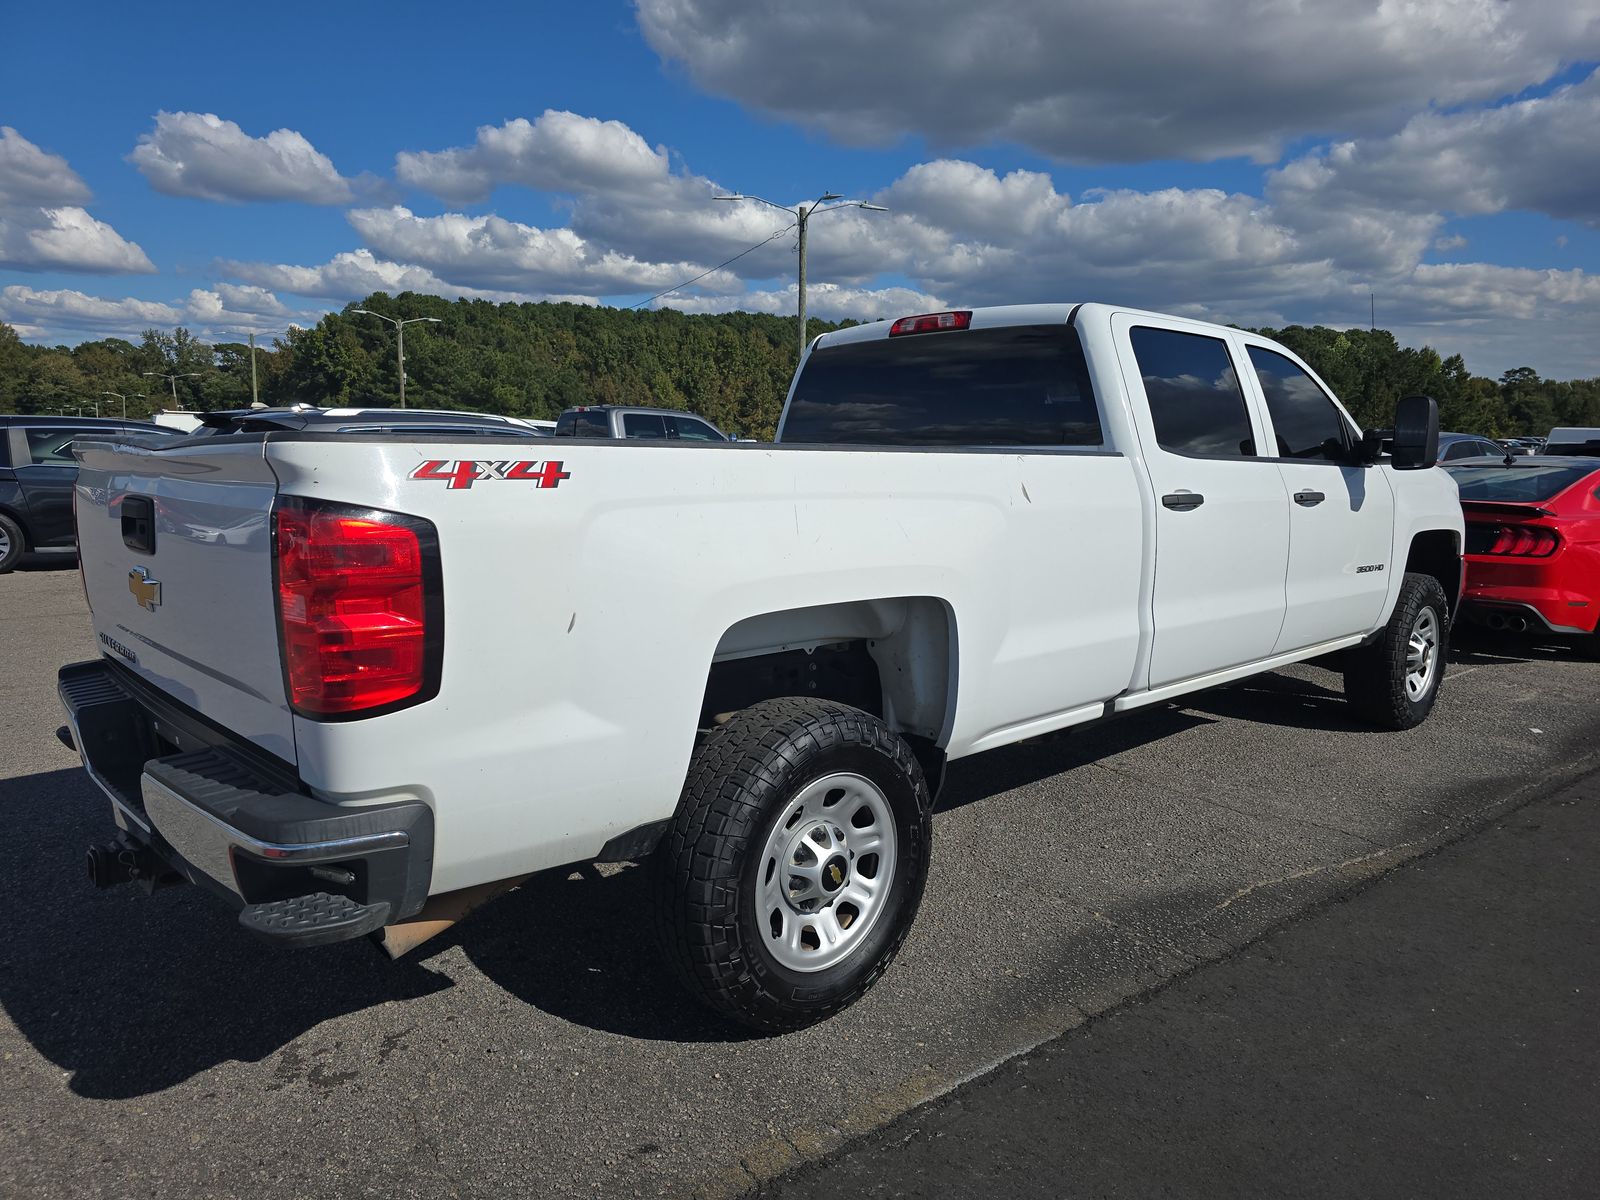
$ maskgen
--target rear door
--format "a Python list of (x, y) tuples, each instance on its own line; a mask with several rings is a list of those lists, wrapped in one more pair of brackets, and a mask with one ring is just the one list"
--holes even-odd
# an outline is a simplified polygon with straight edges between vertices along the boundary
[(1289, 498), (1290, 548), (1286, 584), (1286, 614), (1276, 651), (1288, 652), (1375, 628), (1388, 592), (1394, 533), (1394, 500), (1388, 481), (1379, 468), (1349, 464), (1356, 431), (1332, 397), (1305, 367), (1278, 350), (1252, 344), (1245, 347), (1251, 366), (1247, 381), (1259, 391), (1272, 427), (1273, 446)]
[(20, 430), (21, 446), (13, 445), (16, 478), (22, 489), (27, 507), (27, 521), (35, 546), (71, 546), (73, 538), (72, 494), (78, 466), (70, 450), (74, 439), (87, 436), (104, 436), (105, 431), (56, 426), (52, 427), (24, 427)]
[(1289, 550), (1289, 503), (1276, 464), (1257, 453), (1265, 431), (1244, 392), (1228, 340), (1209, 329), (1119, 313), (1112, 322), (1133, 407), (1135, 426), (1156, 497), (1155, 520), (1154, 635), (1149, 683), (1152, 688), (1270, 657), (1277, 643), (1285, 612), (1284, 582)]
[(656, 440), (665, 439), (667, 435), (663, 417), (659, 414), (630, 412), (622, 414), (622, 430), (624, 439), (649, 439)]
[(292, 717), (285, 699), (274, 588), (270, 517), (278, 486), (258, 439), (212, 438), (163, 451), (115, 444), (99, 433), (78, 443), (77, 501), (80, 559), (101, 652), (175, 699), (287, 761), (295, 761)]

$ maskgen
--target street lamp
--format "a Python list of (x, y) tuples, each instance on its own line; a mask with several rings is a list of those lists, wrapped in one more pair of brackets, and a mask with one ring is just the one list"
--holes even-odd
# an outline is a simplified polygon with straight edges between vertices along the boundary
[(195, 372), (171, 374), (151, 371), (141, 373), (145, 376), (163, 378), (168, 380), (171, 386), (171, 391), (174, 407), (181, 411), (182, 407), (178, 400), (176, 389), (176, 378), (196, 378), (201, 377), (201, 373)]
[(815, 215), (846, 208), (856, 208), (873, 212), (888, 212), (886, 207), (859, 200), (845, 200), (839, 193), (825, 192), (814, 202), (799, 205), (792, 209), (758, 196), (739, 193), (714, 196), (717, 201), (738, 201), (751, 200), (795, 215), (798, 229), (798, 317), (800, 358), (804, 357), (807, 342), (806, 325), (807, 236), (809, 220)]
[[(127, 410), (126, 403), (129, 396), (112, 391), (102, 391), (99, 395), (116, 397), (122, 402), (122, 416), (125, 421), (127, 418)], [(133, 394), (134, 398), (145, 398), (145, 394)], [(97, 416), (98, 414), (98, 405), (97, 407)]]
[(365, 309), (354, 309), (353, 313), (374, 316), (393, 325), (397, 331), (397, 363), (399, 375), (399, 408), (406, 408), (405, 395), (406, 378), (404, 363), (404, 336), (403, 332), (405, 325), (413, 323), (442, 323), (440, 318), (426, 317), (399, 319)]

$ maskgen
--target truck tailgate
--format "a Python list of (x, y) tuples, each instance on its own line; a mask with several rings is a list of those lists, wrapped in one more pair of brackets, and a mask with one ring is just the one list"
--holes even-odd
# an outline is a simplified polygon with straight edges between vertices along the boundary
[(80, 464), (75, 500), (80, 556), (95, 630), (102, 652), (178, 701), (289, 763), (295, 762), (293, 718), (285, 698), (275, 600), (270, 520), (278, 485), (258, 442), (216, 440), (191, 440), (164, 450), (130, 442), (79, 442), (75, 448)]

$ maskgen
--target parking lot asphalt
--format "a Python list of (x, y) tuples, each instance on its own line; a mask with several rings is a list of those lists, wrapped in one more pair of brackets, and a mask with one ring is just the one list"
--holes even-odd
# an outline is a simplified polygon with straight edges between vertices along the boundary
[(1600, 1029), (1594, 1017), (1600, 961), (1600, 776), (1533, 802), (1482, 830), (1416, 861), (1158, 992), (1072, 1032), (760, 1191), (772, 1200), (969, 1200), (1172, 1195), (1250, 1197), (1403, 1196), (1498, 1200), (1593, 1196), (1600, 1165)]
[(396, 965), (363, 942), (290, 953), (248, 940), (227, 910), (195, 889), (92, 891), (83, 874), (82, 850), (111, 831), (107, 805), (56, 738), (55, 668), (95, 653), (76, 572), (69, 565), (0, 576), (0, 871), (7, 883), (8, 919), (0, 969), (0, 1195), (71, 1196), (174, 1194), (261, 1196), (735, 1195), (844, 1144), (1007, 1060), (1204, 964), (1226, 957), (1300, 913), (1600, 767), (1600, 665), (1558, 648), (1484, 647), (1457, 654), (1433, 719), (1404, 735), (1368, 731), (1347, 714), (1334, 673), (1306, 665), (1080, 732), (955, 763), (936, 818), (932, 873), (920, 918), (898, 962), (863, 1002), (823, 1026), (779, 1038), (752, 1038), (720, 1026), (682, 999), (656, 963), (637, 868), (539, 877)]

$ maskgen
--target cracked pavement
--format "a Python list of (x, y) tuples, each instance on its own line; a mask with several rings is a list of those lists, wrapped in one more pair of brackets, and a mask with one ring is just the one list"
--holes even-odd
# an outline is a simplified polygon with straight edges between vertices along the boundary
[(0, 577), (0, 806), (9, 834), (1, 853), (13, 917), (0, 964), (0, 1194), (85, 1197), (167, 1193), (264, 1196), (735, 1195), (876, 1128), (1002, 1062), (1236, 948), (1298, 914), (1600, 765), (1600, 665), (1558, 648), (1491, 645), (1456, 655), (1435, 717), (1408, 734), (1370, 732), (1346, 714), (1336, 674), (1306, 665), (1082, 731), (957, 762), (936, 818), (932, 871), (921, 914), (899, 960), (864, 1002), (821, 1027), (775, 1039), (750, 1038), (717, 1024), (679, 996), (653, 956), (640, 871), (629, 867), (536, 878), (397, 965), (362, 943), (289, 953), (250, 941), (223, 907), (195, 889), (93, 891), (83, 877), (82, 850), (111, 831), (107, 805), (56, 739), (55, 668), (94, 653), (76, 572), (68, 565)]

